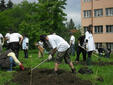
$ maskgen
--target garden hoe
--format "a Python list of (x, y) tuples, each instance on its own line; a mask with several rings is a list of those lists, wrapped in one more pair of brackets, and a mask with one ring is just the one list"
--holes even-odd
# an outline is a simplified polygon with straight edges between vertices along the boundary
[[(84, 47), (80, 46), (78, 47), (80, 47), (86, 51), (87, 53), (87, 51)], [(98, 58), (98, 56), (93, 53), (91, 54)]]
[(31, 74), (34, 69), (35, 69), (48, 60), (48, 58), (44, 60), (39, 64), (33, 68), (32, 68), (28, 74)]

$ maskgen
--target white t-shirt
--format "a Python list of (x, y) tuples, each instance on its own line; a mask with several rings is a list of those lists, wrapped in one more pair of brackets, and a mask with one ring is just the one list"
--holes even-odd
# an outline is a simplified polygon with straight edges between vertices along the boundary
[(26, 36), (23, 40), (22, 45), (22, 49), (28, 49), (28, 47), (27, 43), (29, 43), (29, 40)]
[(87, 46), (88, 50), (88, 51), (92, 51), (95, 50), (95, 46), (92, 34), (87, 31), (85, 34), (85, 40), (88, 40), (88, 48)]
[(73, 44), (75, 44), (75, 37), (72, 35), (70, 39), (70, 43)]
[(23, 36), (18, 33), (12, 33), (11, 35), (10, 33), (10, 37), (9, 41), (10, 43), (13, 42), (19, 42), (19, 38)]
[(38, 44), (39, 45), (43, 48), (43, 42), (39, 41)]
[(10, 33), (7, 33), (5, 36), (5, 38), (9, 39), (7, 41), (7, 43), (10, 43), (9, 38), (10, 40)]
[(67, 42), (68, 41), (66, 41), (61, 37), (57, 35), (49, 35), (47, 36), (49, 40), (49, 42), (50, 44), (53, 49), (56, 48), (57, 48), (58, 52), (63, 52), (67, 50), (70, 46)]
[(3, 36), (0, 32), (0, 44), (2, 44), (1, 38), (2, 40)]

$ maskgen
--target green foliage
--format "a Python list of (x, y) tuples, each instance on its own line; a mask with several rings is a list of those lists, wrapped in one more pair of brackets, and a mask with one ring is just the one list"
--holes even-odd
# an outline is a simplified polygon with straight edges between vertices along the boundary
[(5, 10), (0, 13), (0, 30), (3, 35), (4, 35), (11, 29), (18, 32), (22, 34), (27, 34), (30, 39), (30, 45), (32, 48), (32, 44), (38, 40), (39, 40), (39, 36), (42, 34), (47, 34), (54, 33), (54, 32), (62, 36), (64, 36), (66, 30), (65, 28), (65, 24), (63, 22), (67, 19), (65, 18), (66, 14), (63, 11), (63, 9), (65, 9), (64, 5), (66, 5), (66, 0), (39, 0), (39, 2), (37, 3), (29, 3), (28, 1), (24, 0), (22, 3), (15, 5), (11, 8), (11, 7), (12, 5), (10, 0), (8, 1), (7, 7), (11, 9), (9, 9)]
[(58, 32), (61, 32), (64, 28), (65, 30), (65, 26), (63, 22), (63, 21), (67, 20), (65, 18), (66, 15), (63, 11), (64, 7), (65, 9), (64, 5), (66, 5), (66, 0), (61, 0), (63, 1), (59, 0), (61, 1), (57, 0), (39, 0), (38, 6), (40, 10), (39, 9), (39, 14), (40, 16), (39, 21), (42, 21), (41, 25), (40, 25), (42, 29), (44, 29), (47, 33), (49, 30), (50, 33), (55, 32), (58, 34), (60, 33)]

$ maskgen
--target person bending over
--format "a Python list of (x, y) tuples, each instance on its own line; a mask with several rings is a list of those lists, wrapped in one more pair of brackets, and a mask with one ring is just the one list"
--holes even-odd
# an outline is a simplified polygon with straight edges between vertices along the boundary
[(56, 53), (55, 64), (54, 70), (57, 75), (58, 69), (58, 67), (62, 60), (64, 59), (67, 64), (69, 64), (70, 67), (72, 71), (72, 73), (75, 73), (75, 69), (73, 64), (70, 59), (69, 52), (70, 45), (66, 42), (68, 41), (66, 41), (61, 37), (57, 35), (40, 35), (40, 40), (44, 42), (48, 41), (50, 44), (52, 48), (52, 49), (49, 56), (48, 55), (48, 59), (51, 59), (54, 54)]
[(9, 68), (9, 71), (12, 71), (13, 63), (15, 63), (20, 66), (20, 69), (23, 70), (24, 70), (24, 66), (22, 64), (17, 58), (18, 57), (16, 57), (14, 52), (11, 51), (13, 50), (8, 50), (2, 53), (0, 53), (0, 68)]

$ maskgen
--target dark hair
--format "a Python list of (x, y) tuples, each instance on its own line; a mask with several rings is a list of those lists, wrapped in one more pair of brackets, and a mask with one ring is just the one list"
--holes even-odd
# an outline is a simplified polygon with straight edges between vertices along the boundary
[(91, 23), (88, 27), (88, 28), (92, 28), (93, 26)]
[(47, 35), (40, 35), (40, 40), (44, 42), (45, 42), (46, 38)]

